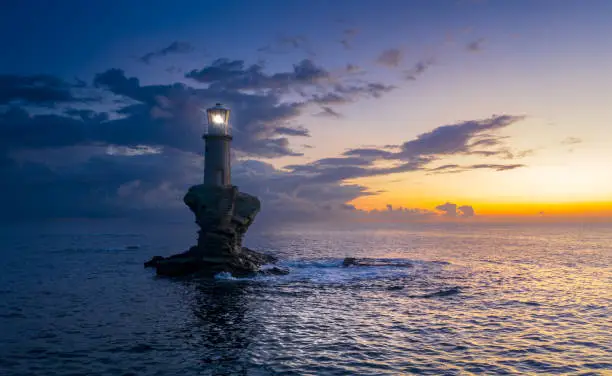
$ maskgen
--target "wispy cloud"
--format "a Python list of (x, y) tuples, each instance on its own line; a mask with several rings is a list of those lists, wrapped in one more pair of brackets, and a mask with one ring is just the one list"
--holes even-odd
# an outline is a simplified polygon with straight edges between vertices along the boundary
[(427, 170), (432, 174), (451, 174), (465, 172), (473, 170), (480, 170), (485, 169), (497, 171), (507, 171), (525, 167), (528, 165), (522, 164), (481, 164), (465, 165), (465, 166), (454, 164), (450, 164), (448, 165), (444, 165)]
[(316, 54), (309, 40), (306, 36), (300, 35), (286, 36), (288, 35), (279, 35), (273, 42), (261, 47), (256, 50), (259, 52), (269, 54), (285, 54), (297, 50), (302, 51), (312, 57), (317, 55)]
[[(334, 159), (335, 164), (323, 163), (316, 161), (303, 165), (291, 165), (286, 168), (296, 173), (307, 173), (304, 181), (325, 183), (340, 182), (352, 179), (400, 173), (422, 171), (428, 173), (458, 173), (473, 170), (489, 169), (496, 171), (506, 171), (524, 167), (524, 164), (485, 163), (468, 165), (448, 164), (434, 167), (430, 165), (441, 159), (451, 156), (469, 154), (472, 140), (484, 134), (488, 134), (507, 127), (523, 119), (522, 116), (501, 115), (482, 120), (475, 120), (442, 126), (403, 143), (397, 148), (390, 151), (385, 148), (361, 148), (348, 150), (342, 154), (347, 159)], [(373, 161), (383, 161), (392, 164), (388, 167), (374, 167)]]
[(395, 68), (399, 66), (403, 59), (403, 53), (400, 49), (394, 48), (389, 49), (385, 50), (377, 57), (376, 61), (380, 64), (391, 68)]
[(359, 29), (355, 28), (348, 28), (343, 30), (343, 36), (341, 40), (340, 41), (341, 45), (347, 50), (352, 49), (353, 45), (353, 40), (358, 33), (359, 33)]
[(342, 116), (341, 114), (334, 110), (330, 107), (326, 106), (323, 106), (321, 107), (322, 111), (314, 115), (317, 116), (322, 117), (326, 117), (341, 118)]
[(152, 60), (174, 54), (184, 54), (189, 53), (194, 51), (195, 49), (190, 43), (182, 41), (174, 41), (169, 45), (156, 51), (152, 51), (141, 56), (138, 60), (146, 64), (150, 64)]
[(582, 139), (575, 137), (568, 137), (561, 141), (562, 146), (563, 145), (574, 145), (582, 143), (583, 141)]
[(435, 59), (433, 58), (423, 60), (419, 61), (411, 68), (405, 71), (405, 76), (407, 80), (415, 80), (421, 75), (427, 71), (431, 66), (435, 64)]

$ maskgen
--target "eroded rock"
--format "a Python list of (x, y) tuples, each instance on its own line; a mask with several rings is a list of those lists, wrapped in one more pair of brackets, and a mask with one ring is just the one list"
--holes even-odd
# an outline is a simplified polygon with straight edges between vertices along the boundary
[(242, 240), (249, 227), (253, 222), (261, 207), (260, 201), (257, 197), (241, 192), (234, 186), (223, 187), (204, 185), (197, 185), (191, 187), (184, 197), (184, 202), (194, 214), (199, 227), (197, 244), (185, 252), (165, 258), (157, 255), (145, 263), (145, 267), (155, 267), (158, 275), (171, 276), (181, 276), (196, 273), (211, 275), (221, 272), (228, 272), (237, 277), (249, 275), (258, 272), (261, 265), (274, 263), (276, 259), (272, 256), (264, 254), (242, 247)]

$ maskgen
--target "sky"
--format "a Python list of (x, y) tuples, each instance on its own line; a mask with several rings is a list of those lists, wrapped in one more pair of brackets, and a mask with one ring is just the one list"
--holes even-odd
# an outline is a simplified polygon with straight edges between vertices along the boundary
[(105, 1), (5, 1), (0, 16), (0, 195), (1, 219), (114, 218), (136, 216), (170, 218), (190, 215), (181, 199), (189, 186), (202, 182), (204, 109), (220, 101), (231, 109), (233, 182), (244, 191), (261, 197), (263, 218), (280, 221), (583, 221), (612, 220), (612, 77), (611, 2), (605, 0), (575, 1), (414, 0), (252, 1)]

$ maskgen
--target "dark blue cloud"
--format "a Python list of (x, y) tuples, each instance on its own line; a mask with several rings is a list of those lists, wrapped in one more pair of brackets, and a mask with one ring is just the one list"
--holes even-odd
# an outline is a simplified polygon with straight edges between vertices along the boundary
[(21, 75), (5, 75), (0, 75), (0, 105), (4, 105), (16, 102), (38, 105), (52, 105), (60, 103), (80, 102), (91, 101), (91, 98), (76, 98), (72, 90), (81, 86), (79, 83), (69, 83), (57, 77), (42, 74), (25, 76)]
[(237, 60), (217, 59), (210, 65), (199, 70), (193, 70), (185, 75), (187, 77), (201, 83), (209, 84), (211, 88), (225, 89), (260, 90), (270, 89), (279, 90), (287, 90), (306, 85), (313, 85), (329, 78), (330, 73), (323, 68), (318, 66), (310, 59), (305, 59), (294, 65), (292, 71), (270, 74), (266, 74), (263, 70), (263, 66), (256, 64), (246, 67), (244, 60)]
[[(305, 136), (303, 129), (287, 126), (300, 116), (306, 104), (299, 102), (281, 102), (281, 96), (274, 93), (249, 94), (236, 90), (220, 90), (216, 88), (197, 89), (182, 84), (141, 86), (138, 79), (126, 77), (122, 70), (112, 69), (96, 76), (94, 82), (98, 87), (105, 87), (115, 94), (128, 97), (141, 103), (121, 110), (129, 116), (114, 122), (119, 123), (116, 129), (117, 143), (123, 138), (139, 137), (143, 143), (167, 146), (195, 152), (200, 150), (202, 146), (199, 135), (203, 132), (203, 115), (202, 110), (218, 101), (225, 103), (231, 108), (238, 109), (232, 117), (232, 128), (241, 137), (236, 137), (235, 148), (249, 155), (271, 157), (287, 155), (300, 155), (290, 149), (289, 140), (281, 135)], [(222, 79), (232, 81), (234, 76), (226, 72), (217, 77), (220, 83)]]

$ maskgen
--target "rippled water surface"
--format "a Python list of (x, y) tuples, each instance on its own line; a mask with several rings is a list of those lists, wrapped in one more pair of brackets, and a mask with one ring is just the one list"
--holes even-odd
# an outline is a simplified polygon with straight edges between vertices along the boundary
[[(276, 253), (291, 270), (290, 275), (237, 280), (221, 274), (213, 281), (188, 279), (176, 280), (158, 278), (141, 264), (153, 255), (167, 255), (183, 250), (195, 240), (193, 227), (112, 225), (91, 222), (40, 227), (11, 226), (0, 230), (0, 375), (251, 375), (286, 374), (306, 375), (463, 374), (607, 374), (612, 371), (612, 227), (604, 226), (405, 225), (382, 229), (365, 228), (258, 230), (249, 234), (246, 245)], [(340, 268), (345, 256), (368, 257), (391, 263), (387, 266)], [(414, 265), (409, 268), (392, 265), (408, 262)]]

